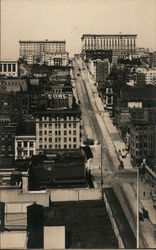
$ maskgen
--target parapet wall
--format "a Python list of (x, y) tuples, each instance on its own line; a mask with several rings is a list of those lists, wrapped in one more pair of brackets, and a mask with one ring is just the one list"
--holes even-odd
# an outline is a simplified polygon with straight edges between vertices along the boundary
[(58, 190), (53, 189), (51, 190), (50, 191), (50, 196), (51, 202), (68, 201), (91, 200), (97, 200), (101, 199), (101, 194), (99, 190), (97, 189), (56, 189)]

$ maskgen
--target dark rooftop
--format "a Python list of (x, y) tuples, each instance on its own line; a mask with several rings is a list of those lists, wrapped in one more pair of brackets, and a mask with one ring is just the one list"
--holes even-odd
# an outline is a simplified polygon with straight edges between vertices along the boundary
[(33, 122), (22, 122), (24, 123), (20, 123), (18, 127), (16, 129), (16, 134), (17, 136), (24, 135), (34, 135), (35, 137), (36, 133), (36, 124)]
[(74, 249), (83, 248), (95, 248), (93, 249), (102, 248), (118, 248), (118, 244), (114, 233), (111, 224), (104, 202), (101, 200), (88, 201), (68, 202), (54, 202), (50, 208), (44, 208), (44, 226), (56, 226), (65, 225), (66, 235), (66, 248), (76, 248)]
[(145, 87), (128, 87), (128, 88), (123, 90), (122, 93), (122, 99), (127, 100), (146, 100), (144, 99), (151, 100), (155, 100), (156, 98), (156, 87), (154, 86), (149, 86)]
[(115, 220), (120, 233), (120, 235), (124, 244), (125, 248), (136, 248), (136, 238), (133, 232), (125, 215), (120, 203), (119, 202), (115, 194), (113, 189), (111, 188), (105, 188), (104, 191), (108, 201), (111, 209), (112, 211), (113, 216)]

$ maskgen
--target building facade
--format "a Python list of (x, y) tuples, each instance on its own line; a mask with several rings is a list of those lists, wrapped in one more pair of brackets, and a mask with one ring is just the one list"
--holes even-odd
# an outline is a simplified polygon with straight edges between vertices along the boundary
[(156, 127), (154, 123), (142, 120), (134, 120), (131, 122), (130, 131), (130, 152), (133, 165), (134, 164), (136, 164), (142, 162), (143, 159), (149, 159), (156, 158), (156, 147), (155, 143), (156, 137)]
[(19, 41), (19, 47), (20, 45), (19, 53), (19, 57), (24, 59), (29, 65), (38, 63), (41, 64), (45, 64), (49, 66), (67, 66), (69, 62), (69, 55), (66, 51), (66, 42), (64, 41), (50, 41), (46, 39), (45, 41)]
[(22, 135), (18, 136), (15, 136), (15, 160), (20, 159), (24, 159), (22, 160), (29, 158), (30, 158), (34, 155), (36, 155), (36, 136), (34, 135)]
[(19, 43), (20, 48), (19, 49), (19, 57), (22, 58), (26, 57), (28, 55), (40, 56), (44, 53), (65, 53), (66, 51), (66, 42), (64, 41), (50, 41), (46, 39), (47, 40), (41, 41), (28, 41), (30, 40), (24, 41), (20, 40)]
[(27, 83), (26, 79), (12, 78), (1, 78), (0, 81), (0, 93), (11, 92), (27, 91)]
[(14, 159), (14, 141), (16, 126), (15, 124), (8, 122), (0, 122), (0, 157), (3, 158), (10, 159)]
[(48, 110), (41, 112), (36, 112), (36, 148), (38, 153), (50, 149), (76, 149), (80, 147), (80, 129), (81, 113), (79, 109), (75, 109), (57, 108), (59, 109), (54, 109)]
[(3, 75), (3, 76), (12, 77), (18, 77), (18, 64), (17, 60), (1, 60), (0, 63), (0, 76)]
[(135, 55), (136, 53), (136, 41), (137, 35), (135, 34), (116, 34), (108, 35), (88, 34), (84, 34), (81, 39), (82, 41), (82, 53), (84, 54), (86, 50), (112, 50), (113, 61), (115, 61), (119, 58), (126, 57), (124, 56), (131, 55)]

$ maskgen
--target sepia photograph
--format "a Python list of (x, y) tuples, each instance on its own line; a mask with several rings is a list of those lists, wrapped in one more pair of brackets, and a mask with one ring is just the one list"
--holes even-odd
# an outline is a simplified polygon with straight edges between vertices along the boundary
[(89, 249), (102, 249), (107, 250), (116, 249), (156, 249), (156, 0), (0, 0), (0, 249), (5, 250), (39, 249), (44, 250)]

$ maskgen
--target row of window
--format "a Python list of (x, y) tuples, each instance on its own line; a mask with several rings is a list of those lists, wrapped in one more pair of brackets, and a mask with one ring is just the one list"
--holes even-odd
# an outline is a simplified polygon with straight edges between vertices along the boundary
[[(47, 145), (42, 146), (44, 145), (39, 145), (39, 149), (53, 149), (51, 148), (57, 149), (61, 149), (62, 148), (60, 144), (55, 144), (53, 147), (51, 144), (47, 146)], [(72, 146), (70, 143), (67, 147), (67, 144), (64, 144), (63, 147), (65, 149), (69, 148), (70, 150), (72, 148), (76, 149), (77, 148), (75, 143), (74, 145), (73, 143), (73, 148)]]
[[(3, 72), (8, 72), (6, 71), (11, 72), (16, 72), (16, 64), (5, 64), (0, 64), (0, 72), (5, 71)], [(8, 71), (7, 69), (7, 65), (8, 65)]]
[(30, 148), (34, 147), (34, 142), (33, 141), (27, 142), (29, 141), (23, 141), (23, 143), (21, 142), (17, 142), (18, 149), (19, 148), (24, 147), (28, 147), (29, 145)]
[(57, 120), (58, 120), (58, 121), (62, 119), (65, 120), (72, 120), (76, 121), (78, 117), (76, 115), (74, 116), (58, 115), (53, 115), (55, 116), (49, 116), (39, 117), (39, 121), (48, 121), (46, 120), (51, 121), (53, 120), (51, 119)]
[[(47, 124), (46, 122), (43, 126), (43, 124), (39, 124), (39, 129), (46, 128), (50, 127), (48, 128), (51, 129), (52, 127), (52, 123)], [(73, 128), (76, 128), (76, 123), (70, 124), (72, 123), (64, 123), (63, 126), (65, 128), (67, 128), (67, 124), (69, 128), (71, 128), (73, 124)], [(56, 124), (58, 123), (53, 123), (55, 124), (55, 128), (61, 128), (61, 124), (60, 123)]]
[[(70, 141), (69, 142), (73, 141), (74, 142), (78, 141), (77, 140), (76, 137), (73, 137), (73, 139), (70, 137), (65, 137), (63, 138), (64, 142)], [(41, 143), (44, 141), (45, 142), (49, 141), (51, 144), (52, 140), (52, 137), (46, 138), (48, 137), (41, 138), (40, 136), (39, 141)], [(55, 142), (61, 142), (61, 137), (56, 137), (55, 140)]]
[[(42, 129), (40, 132), (39, 130), (39, 135), (42, 136), (44, 134), (45, 135), (49, 134), (49, 136), (52, 135), (52, 131), (46, 131), (45, 129), (44, 133), (43, 133)], [(63, 132), (63, 130), (61, 134), (61, 130), (57, 130), (59, 131), (55, 130), (55, 137), (57, 135), (61, 135)], [(71, 135), (72, 133), (71, 129), (70, 131), (69, 129), (68, 134), (66, 129), (65, 131), (64, 129), (64, 135), (70, 134), (68, 135)], [(76, 130), (73, 130), (73, 136), (74, 135), (76, 135)]]

